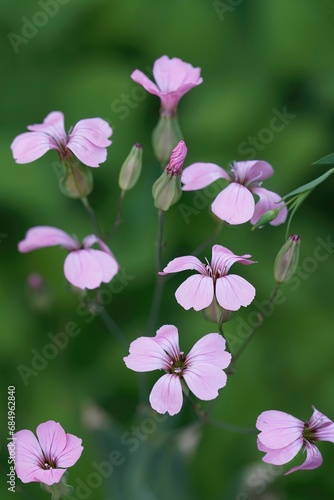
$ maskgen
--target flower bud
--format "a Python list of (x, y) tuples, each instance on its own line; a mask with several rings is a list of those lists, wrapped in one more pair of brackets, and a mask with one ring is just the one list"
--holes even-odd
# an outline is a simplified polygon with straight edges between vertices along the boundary
[(235, 315), (236, 311), (230, 311), (223, 308), (218, 304), (215, 298), (214, 298), (212, 303), (202, 311), (205, 319), (211, 322), (219, 324), (225, 323), (231, 320)]
[(178, 120), (176, 115), (174, 116), (167, 114), (161, 113), (159, 121), (153, 132), (152, 136), (152, 140), (154, 152), (156, 157), (161, 163), (166, 164), (168, 161), (172, 151), (182, 138), (182, 134), (179, 125)]
[(275, 260), (274, 265), (274, 278), (278, 284), (288, 281), (292, 276), (296, 270), (298, 265), (299, 255), (300, 237), (297, 235), (291, 235), (278, 253)]
[(261, 216), (259, 220), (252, 226), (251, 230), (253, 230), (257, 228), (260, 228), (274, 220), (277, 216), (280, 210), (281, 209), (271, 209)]
[(132, 148), (129, 154), (123, 164), (120, 171), (119, 178), (119, 185), (122, 191), (126, 191), (132, 189), (138, 180), (141, 172), (142, 164), (142, 146), (139, 144), (135, 144)]
[(62, 177), (60, 178), (59, 185), (61, 192), (66, 196), (73, 198), (85, 198), (93, 191), (93, 176), (90, 168), (77, 161), (75, 157), (73, 156), (62, 161), (62, 164), (64, 168)]
[(181, 183), (181, 174), (183, 165), (187, 152), (187, 147), (182, 139), (173, 150), (168, 164), (161, 175), (153, 185), (152, 191), (155, 207), (161, 210), (166, 211), (179, 200), (182, 194)]

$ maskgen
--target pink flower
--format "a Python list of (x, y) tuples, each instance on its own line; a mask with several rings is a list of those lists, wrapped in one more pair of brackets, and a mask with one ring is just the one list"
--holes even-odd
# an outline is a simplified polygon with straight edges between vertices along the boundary
[(127, 367), (137, 372), (145, 372), (160, 369), (167, 371), (155, 384), (151, 392), (149, 399), (152, 408), (159, 413), (167, 412), (171, 415), (177, 414), (181, 409), (183, 400), (181, 380), (183, 380), (194, 395), (204, 401), (215, 399), (218, 395), (218, 390), (226, 385), (227, 377), (222, 370), (228, 367), (231, 360), (231, 355), (225, 351), (225, 341), (223, 337), (215, 332), (206, 335), (196, 343), (187, 355), (180, 351), (178, 333), (177, 328), (173, 325), (164, 325), (157, 332), (155, 338), (141, 337), (131, 343), (128, 357), (123, 358)]
[(64, 126), (64, 114), (58, 111), (54, 111), (47, 115), (42, 124), (28, 125), (29, 132), (21, 134), (15, 138), (11, 145), (11, 147), (15, 161), (20, 164), (29, 163), (41, 157), (48, 151), (54, 149), (58, 151), (61, 160), (71, 157), (72, 153), (84, 164), (91, 167), (97, 167), (106, 160), (107, 154), (106, 148), (112, 143), (108, 139), (112, 133), (112, 130), (107, 122), (100, 118), (93, 118), (81, 120), (76, 124), (69, 134), (66, 134)]
[[(119, 266), (111, 251), (103, 241), (94, 235), (85, 236), (82, 245), (75, 239), (71, 237), (65, 232), (54, 227), (44, 226), (38, 226), (29, 229), (24, 240), (19, 243), (18, 248), (20, 252), (24, 253), (41, 248), (58, 245), (62, 246), (70, 252), (66, 258), (64, 264), (64, 273), (67, 280), (76, 287), (83, 289), (87, 288), (92, 289), (99, 287), (102, 282), (108, 283), (118, 272)], [(99, 250), (91, 248), (95, 243), (99, 245)]]
[[(219, 178), (226, 179), (230, 184), (220, 192), (214, 201), (211, 206), (212, 212), (220, 219), (233, 225), (240, 224), (250, 221), (254, 225), (268, 210), (280, 209), (276, 218), (269, 223), (272, 225), (278, 225), (284, 223), (287, 217), (288, 212), (284, 202), (279, 203), (281, 197), (277, 194), (261, 187), (262, 181), (273, 175), (273, 169), (271, 165), (264, 161), (254, 160), (256, 161), (246, 161), (234, 163), (230, 175), (224, 169), (215, 164), (209, 163), (194, 163), (183, 171), (181, 180), (185, 185), (181, 188), (185, 191), (190, 191), (204, 188)], [(255, 204), (253, 194), (259, 196), (259, 201)]]
[(166, 173), (172, 176), (181, 176), (182, 169), (187, 153), (187, 147), (184, 141), (182, 139), (172, 151), (169, 162), (166, 167)]
[(158, 274), (162, 275), (187, 270), (195, 270), (200, 274), (189, 277), (184, 283), (182, 283), (176, 291), (175, 296), (178, 303), (186, 310), (193, 308), (197, 311), (201, 310), (211, 305), (215, 296), (220, 306), (227, 310), (234, 311), (238, 310), (241, 306), (247, 306), (251, 303), (255, 296), (255, 288), (243, 278), (237, 275), (231, 274), (227, 275), (230, 268), (236, 262), (246, 265), (256, 263), (248, 259), (249, 255), (238, 256), (234, 254), (228, 249), (220, 245), (214, 245), (212, 249), (212, 258), (211, 263), (203, 264), (197, 257), (191, 256), (176, 257)]
[(15, 456), (15, 464), (16, 474), (23, 483), (34, 482), (41, 482), (49, 486), (60, 481), (67, 468), (75, 464), (80, 457), (83, 451), (82, 440), (71, 434), (66, 434), (60, 424), (50, 420), (39, 425), (36, 430), (37, 437), (29, 430), (23, 430), (16, 432), (13, 436), (13, 441), (8, 444), (10, 456)]
[(322, 458), (321, 454), (315, 445), (313, 441), (329, 441), (334, 443), (334, 423), (312, 406), (314, 411), (309, 421), (304, 422), (284, 412), (273, 410), (263, 412), (257, 419), (256, 426), (261, 432), (258, 436), (257, 448), (267, 454), (261, 459), (265, 462), (276, 465), (281, 465), (287, 463), (293, 459), (302, 448), (306, 453), (306, 459), (302, 465), (291, 468), (286, 474), (299, 470), (308, 470), (318, 468), (322, 463)]
[(156, 95), (160, 98), (162, 111), (166, 112), (169, 114), (174, 114), (176, 110), (178, 103), (182, 96), (192, 88), (202, 83), (202, 79), (200, 76), (200, 68), (195, 68), (190, 64), (176, 58), (169, 59), (167, 56), (163, 56), (154, 62), (153, 73), (156, 83), (155, 85), (143, 72), (136, 70), (131, 74), (131, 79), (143, 86), (149, 93)]

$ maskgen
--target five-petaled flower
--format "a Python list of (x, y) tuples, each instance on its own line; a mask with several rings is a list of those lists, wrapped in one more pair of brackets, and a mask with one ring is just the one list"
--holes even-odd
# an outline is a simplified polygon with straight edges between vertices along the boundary
[(22, 133), (15, 138), (11, 145), (12, 152), (16, 162), (22, 164), (29, 163), (41, 157), (49, 150), (54, 149), (58, 151), (61, 160), (65, 160), (72, 157), (73, 154), (84, 164), (90, 167), (99, 167), (99, 164), (105, 162), (107, 157), (107, 147), (112, 143), (109, 139), (112, 133), (112, 129), (106, 121), (100, 118), (93, 118), (80, 120), (68, 134), (66, 134), (64, 124), (64, 116), (62, 112), (54, 111), (47, 115), (42, 124), (28, 125), (29, 132)]
[[(241, 224), (249, 221), (254, 225), (268, 210), (278, 210), (278, 215), (269, 223), (272, 225), (278, 225), (285, 222), (287, 215), (287, 208), (279, 195), (261, 187), (262, 181), (272, 176), (274, 172), (272, 167), (268, 162), (255, 160), (256, 161), (249, 161), (235, 162), (231, 169), (231, 174), (216, 164), (208, 163), (195, 163), (186, 168), (183, 172), (181, 179), (184, 191), (190, 191), (204, 188), (213, 182), (219, 179), (226, 179), (230, 184), (220, 192), (214, 201), (211, 206), (212, 212), (220, 219), (233, 225)], [(259, 197), (259, 201), (255, 204), (253, 193)]]
[(218, 390), (226, 385), (227, 377), (223, 370), (228, 367), (231, 360), (231, 354), (225, 351), (226, 344), (224, 338), (216, 333), (207, 334), (196, 343), (187, 355), (180, 351), (178, 333), (177, 328), (173, 325), (164, 325), (157, 332), (155, 337), (141, 337), (131, 343), (128, 356), (123, 359), (127, 367), (138, 372), (146, 372), (158, 369), (167, 371), (155, 384), (151, 392), (149, 399), (152, 408), (161, 414), (167, 412), (171, 415), (176, 415), (181, 409), (183, 400), (181, 380), (185, 382), (190, 391), (201, 400), (212, 400), (218, 396)]
[(314, 411), (309, 421), (304, 422), (282, 411), (271, 410), (263, 412), (258, 418), (256, 424), (257, 429), (261, 431), (258, 436), (258, 440), (257, 445), (259, 450), (266, 453), (262, 459), (264, 462), (276, 465), (281, 465), (287, 463), (293, 459), (302, 448), (306, 453), (306, 459), (302, 465), (291, 468), (286, 474), (299, 470), (308, 470), (318, 468), (322, 463), (322, 456), (317, 447), (315, 446), (314, 441), (329, 441), (334, 443), (334, 423), (312, 405)]
[(212, 258), (211, 263), (203, 264), (197, 257), (191, 256), (176, 257), (158, 274), (163, 275), (188, 270), (195, 270), (200, 274), (189, 277), (184, 283), (182, 283), (176, 291), (175, 296), (178, 303), (186, 310), (193, 308), (198, 311), (210, 306), (215, 296), (220, 306), (227, 310), (234, 311), (238, 310), (241, 306), (247, 306), (251, 303), (255, 296), (255, 289), (250, 283), (240, 276), (232, 274), (228, 274), (230, 267), (237, 262), (246, 265), (256, 263), (247, 258), (252, 257), (248, 254), (240, 256), (235, 255), (228, 249), (220, 245), (214, 245), (212, 249)]
[(52, 420), (39, 424), (36, 430), (37, 437), (29, 430), (23, 430), (16, 432), (13, 436), (13, 441), (8, 444), (10, 456), (15, 455), (15, 466), (16, 474), (23, 483), (34, 482), (40, 482), (50, 486), (60, 481), (67, 468), (73, 466), (81, 456), (83, 448), (81, 439), (71, 434), (66, 433), (59, 423)]
[(178, 103), (182, 96), (192, 88), (202, 83), (202, 79), (200, 76), (200, 68), (195, 68), (190, 64), (185, 62), (178, 58), (170, 58), (165, 55), (156, 60), (153, 67), (153, 73), (156, 83), (153, 83), (144, 73), (139, 70), (135, 70), (131, 76), (132, 80), (144, 87), (147, 92), (156, 95), (160, 98), (162, 111), (171, 115), (175, 113)]
[[(47, 226), (37, 226), (28, 230), (25, 239), (20, 242), (18, 246), (19, 251), (24, 253), (41, 248), (59, 245), (66, 249), (70, 252), (66, 258), (64, 264), (64, 273), (67, 280), (76, 287), (83, 289), (93, 289), (99, 287), (102, 282), (108, 283), (118, 272), (119, 266), (114, 256), (106, 244), (99, 238), (94, 235), (85, 236), (81, 245), (77, 240), (58, 228)], [(91, 247), (96, 243), (101, 249), (95, 249)]]

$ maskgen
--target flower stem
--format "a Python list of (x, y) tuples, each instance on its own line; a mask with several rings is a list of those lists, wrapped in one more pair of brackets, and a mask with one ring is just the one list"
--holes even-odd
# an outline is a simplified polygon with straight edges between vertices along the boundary
[(110, 234), (110, 236), (108, 236), (108, 240), (113, 238), (118, 228), (122, 221), (122, 210), (123, 202), (125, 195), (126, 191), (122, 190), (119, 197), (118, 203), (116, 216), (114, 224)]
[(124, 347), (128, 348), (129, 343), (121, 329), (116, 323), (105, 308), (103, 308), (99, 313), (100, 316), (104, 323), (107, 328), (117, 341), (119, 341)]
[(97, 231), (97, 235), (103, 240), (103, 236), (97, 217), (94, 210), (90, 204), (88, 199), (87, 197), (84, 197), (80, 198), (91, 219), (92, 224), (94, 228)]
[[(238, 359), (249, 343), (253, 337), (257, 330), (262, 324), (263, 323), (265, 318), (263, 314), (262, 313), (258, 313), (258, 321), (249, 335), (245, 341), (240, 348), (233, 357), (234, 364), (237, 359)], [(268, 302), (264, 308), (264, 312), (268, 312), (276, 297), (279, 290), (281, 284), (277, 284), (275, 288), (272, 292), (268, 301)]]
[(216, 226), (212, 234), (200, 245), (193, 251), (191, 255), (196, 256), (202, 253), (210, 244), (214, 242), (219, 235), (224, 225), (224, 222), (220, 221), (219, 221)]

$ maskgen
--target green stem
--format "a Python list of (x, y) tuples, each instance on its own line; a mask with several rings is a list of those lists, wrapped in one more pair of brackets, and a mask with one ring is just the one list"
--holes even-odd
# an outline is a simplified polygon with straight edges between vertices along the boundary
[(81, 200), (83, 205), (87, 211), (91, 219), (93, 226), (96, 231), (98, 236), (103, 240), (103, 235), (97, 218), (93, 208), (92, 208), (87, 197), (82, 197)]
[(191, 255), (196, 256), (202, 253), (210, 244), (214, 242), (219, 235), (224, 225), (224, 222), (220, 221), (221, 222), (218, 222), (212, 234), (200, 245), (193, 251)]
[(99, 314), (107, 328), (117, 341), (119, 341), (124, 347), (128, 348), (129, 344), (129, 343), (119, 326), (116, 323), (109, 314), (107, 310), (104, 307), (99, 313)]
[(108, 236), (108, 240), (113, 238), (118, 228), (122, 221), (122, 216), (121, 218), (123, 202), (125, 195), (126, 191), (122, 190), (119, 197), (118, 203), (116, 216), (115, 220), (110, 236)]

